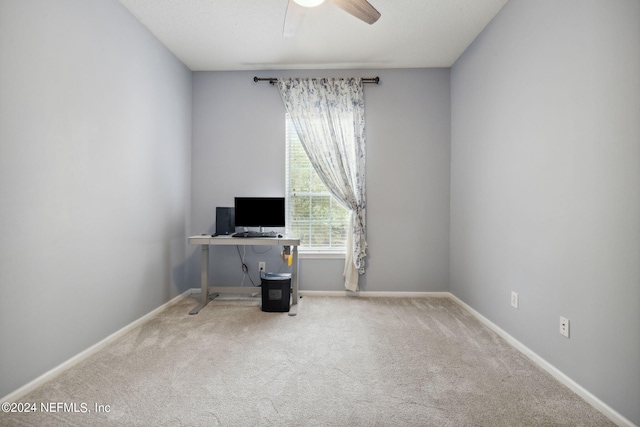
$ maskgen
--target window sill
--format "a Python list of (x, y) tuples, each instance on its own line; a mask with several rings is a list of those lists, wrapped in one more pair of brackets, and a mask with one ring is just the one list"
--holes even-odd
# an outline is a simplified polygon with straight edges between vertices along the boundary
[(345, 259), (347, 253), (343, 252), (315, 251), (311, 249), (305, 250), (301, 249), (299, 252), (299, 258), (302, 259)]

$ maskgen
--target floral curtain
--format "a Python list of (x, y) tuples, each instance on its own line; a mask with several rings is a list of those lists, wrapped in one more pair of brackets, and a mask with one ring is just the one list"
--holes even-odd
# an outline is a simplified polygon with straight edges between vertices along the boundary
[(286, 109), (292, 119), (300, 140), (314, 168), (323, 182), (336, 199), (351, 211), (350, 224), (350, 232), (347, 237), (347, 253), (344, 272), (345, 278), (345, 288), (351, 291), (358, 291), (358, 276), (365, 272), (366, 240), (365, 158), (364, 108), (363, 87), (361, 78), (337, 79), (333, 78), (311, 79), (278, 79), (277, 84)]

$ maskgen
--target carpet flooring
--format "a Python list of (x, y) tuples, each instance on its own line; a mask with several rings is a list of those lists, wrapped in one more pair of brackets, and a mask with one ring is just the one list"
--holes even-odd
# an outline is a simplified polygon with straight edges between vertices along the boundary
[(401, 298), (333, 297), (305, 296), (295, 317), (282, 313), (261, 312), (259, 298), (224, 296), (213, 301), (196, 315), (187, 314), (197, 303), (196, 299), (186, 298), (19, 400), (23, 404), (36, 404), (36, 413), (0, 413), (0, 426), (405, 426), (613, 426), (608, 419), (482, 324), (455, 301), (445, 297)]

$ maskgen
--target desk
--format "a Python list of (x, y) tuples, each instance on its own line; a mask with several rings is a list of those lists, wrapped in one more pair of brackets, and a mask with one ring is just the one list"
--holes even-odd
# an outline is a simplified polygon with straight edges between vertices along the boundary
[(209, 245), (247, 245), (292, 246), (292, 272), (291, 276), (292, 292), (291, 303), (289, 313), (290, 316), (296, 316), (298, 307), (298, 247), (300, 244), (300, 239), (287, 237), (279, 238), (237, 238), (229, 236), (219, 236), (200, 235), (188, 237), (189, 244), (201, 246), (201, 302), (197, 307), (190, 311), (190, 314), (197, 314), (209, 301), (209, 292), (220, 293), (226, 292), (231, 293), (256, 293), (261, 292), (261, 287), (208, 287), (209, 257)]

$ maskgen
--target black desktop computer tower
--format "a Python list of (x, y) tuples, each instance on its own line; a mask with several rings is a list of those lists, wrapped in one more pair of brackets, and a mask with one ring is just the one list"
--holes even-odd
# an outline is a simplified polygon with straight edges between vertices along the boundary
[(269, 312), (288, 312), (290, 308), (291, 282), (291, 274), (286, 274), (269, 273), (261, 275), (262, 311)]
[(229, 235), (235, 233), (235, 208), (231, 207), (216, 207), (216, 235)]

